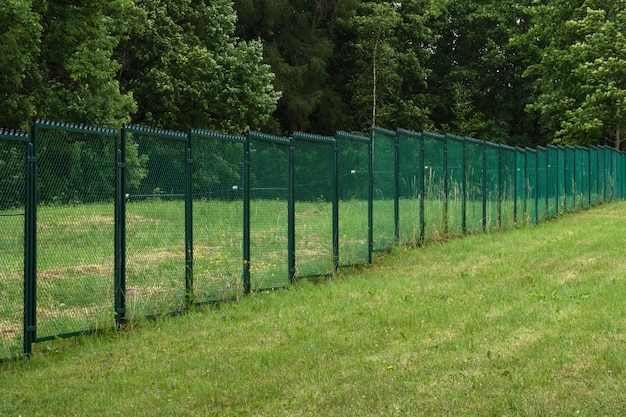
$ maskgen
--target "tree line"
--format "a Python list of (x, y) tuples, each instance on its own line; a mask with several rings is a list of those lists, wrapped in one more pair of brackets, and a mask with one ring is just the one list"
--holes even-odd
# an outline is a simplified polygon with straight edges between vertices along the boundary
[(0, 4), (0, 127), (26, 129), (34, 116), (113, 127), (129, 122), (177, 130), (200, 128), (240, 134), (251, 128), (284, 135), (297, 130), (329, 135), (338, 130), (365, 132), (370, 125), (418, 130), (445, 131), (511, 145), (532, 146), (550, 143), (622, 146), (621, 131), (626, 112), (626, 12), (622, 0), (414, 0), (391, 2), (364, 0), (6, 0)]

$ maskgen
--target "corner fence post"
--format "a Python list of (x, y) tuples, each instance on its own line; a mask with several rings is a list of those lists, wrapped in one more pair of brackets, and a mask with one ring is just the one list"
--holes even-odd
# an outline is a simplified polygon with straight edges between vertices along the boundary
[(192, 136), (190, 131), (187, 137), (185, 176), (185, 267), (186, 308), (192, 307), (194, 301), (194, 285), (193, 262), (193, 194), (193, 168), (192, 145)]
[(36, 339), (36, 279), (37, 273), (36, 252), (37, 244), (36, 242), (37, 216), (36, 212), (37, 208), (37, 177), (36, 154), (36, 127), (33, 126), (30, 138), (31, 142), (27, 144), (26, 177), (26, 196), (24, 230), (25, 234), (24, 263), (24, 315), (23, 352), (26, 357), (32, 356), (32, 345)]

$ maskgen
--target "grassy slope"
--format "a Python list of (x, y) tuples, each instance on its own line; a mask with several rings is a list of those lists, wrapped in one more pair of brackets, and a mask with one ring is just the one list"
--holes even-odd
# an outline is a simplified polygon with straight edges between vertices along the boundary
[(80, 338), (37, 345), (33, 360), (0, 365), (0, 415), (147, 415), (340, 415), (626, 415), (626, 258), (624, 248), (626, 202), (599, 207), (530, 228), (499, 234), (474, 236), (413, 251), (400, 251), (376, 262), (377, 266), (318, 285), (303, 282), (291, 290), (250, 296), (240, 302), (179, 317), (143, 324), (129, 333)]

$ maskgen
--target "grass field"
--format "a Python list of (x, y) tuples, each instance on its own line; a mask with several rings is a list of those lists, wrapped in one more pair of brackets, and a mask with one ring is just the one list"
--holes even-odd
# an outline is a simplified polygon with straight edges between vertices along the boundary
[(230, 415), (296, 416), (313, 415), (344, 416), (423, 415), (504, 416), (531, 415), (569, 416), (626, 415), (626, 290), (624, 244), (626, 203), (613, 203), (574, 214), (534, 227), (431, 244), (416, 250), (395, 250), (392, 255), (376, 260), (375, 266), (335, 277), (318, 284), (303, 281), (286, 291), (252, 294), (239, 302), (195, 311), (181, 317), (136, 323), (132, 331), (35, 344), (35, 356), (29, 361), (0, 364), (0, 415), (45, 416), (98, 415), (179, 415), (183, 416)]

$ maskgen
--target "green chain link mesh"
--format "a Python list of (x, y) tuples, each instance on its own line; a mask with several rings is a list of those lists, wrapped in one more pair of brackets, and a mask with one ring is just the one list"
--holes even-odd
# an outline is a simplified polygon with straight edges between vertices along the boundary
[(396, 192), (395, 187), (395, 132), (377, 127), (370, 128), (370, 137), (372, 142), (373, 156), (373, 249), (375, 251), (382, 251), (391, 249), (395, 242), (395, 196)]
[(24, 215), (26, 194), (25, 169), (28, 136), (20, 132), (0, 130), (0, 231), (0, 251), (1, 255), (0, 260), (0, 359), (18, 356), (22, 348), (24, 310), (23, 302), (24, 298), (23, 286), (24, 272)]
[(333, 227), (333, 215), (335, 196), (335, 138), (296, 132), (293, 136), (295, 152), (294, 171), (295, 225), (296, 277), (311, 277), (332, 274), (334, 270)]
[(250, 133), (248, 137), (250, 152), (250, 232), (251, 246), (250, 273), (252, 290), (262, 290), (281, 287), (289, 285), (288, 257), (289, 175), (289, 155), (290, 141), (286, 138), (254, 133)]
[(399, 242), (402, 244), (409, 244), (415, 246), (420, 243), (420, 210), (420, 197), (422, 193), (420, 179), (421, 175), (420, 162), (420, 151), (421, 133), (402, 130), (398, 130), (396, 133), (398, 137), (399, 170), (399, 193), (398, 197), (399, 201)]
[(245, 137), (202, 131), (192, 131), (193, 171), (193, 237), (194, 255), (193, 259), (194, 287), (193, 286), (195, 301), (201, 302), (239, 297), (243, 294), (242, 278), (243, 274), (243, 255), (242, 250), (243, 230), (244, 166), (244, 149)]
[(127, 171), (126, 190), (126, 317), (130, 318), (164, 314), (183, 309), (185, 297), (185, 197), (186, 135), (178, 132), (165, 131), (135, 126), (124, 129)]
[(339, 266), (344, 266), (366, 264), (368, 260), (368, 200), (369, 166), (369, 138), (338, 131), (336, 135), (338, 150), (338, 162), (339, 222)]
[(51, 124), (44, 122), (35, 125), (38, 183), (37, 232), (37, 339), (91, 330), (100, 327), (112, 327), (111, 305), (113, 285), (114, 253), (114, 216), (115, 156), (117, 132), (79, 126)]

